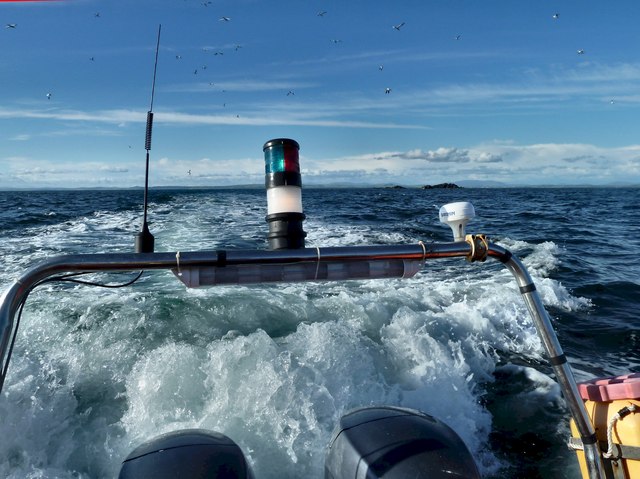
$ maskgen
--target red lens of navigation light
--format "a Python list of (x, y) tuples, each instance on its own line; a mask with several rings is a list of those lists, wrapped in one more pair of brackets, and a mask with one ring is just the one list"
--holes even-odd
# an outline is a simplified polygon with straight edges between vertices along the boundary
[(284, 167), (284, 171), (291, 172), (300, 172), (299, 161), (299, 153), (298, 148), (292, 145), (283, 145)]

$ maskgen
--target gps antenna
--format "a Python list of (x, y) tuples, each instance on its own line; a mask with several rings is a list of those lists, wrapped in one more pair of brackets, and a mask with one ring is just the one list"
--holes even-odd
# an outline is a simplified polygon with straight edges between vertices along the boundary
[(147, 114), (146, 133), (145, 138), (146, 160), (143, 215), (143, 223), (141, 232), (135, 238), (135, 253), (152, 253), (154, 250), (154, 237), (149, 230), (147, 220), (148, 198), (149, 162), (151, 145), (153, 118), (153, 105), (155, 90), (156, 77), (160, 39), (161, 25), (159, 25), (157, 40), (151, 96), (150, 108)]

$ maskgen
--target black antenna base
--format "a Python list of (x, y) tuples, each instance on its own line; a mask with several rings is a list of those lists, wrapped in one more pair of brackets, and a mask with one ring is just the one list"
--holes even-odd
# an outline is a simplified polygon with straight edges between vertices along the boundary
[(135, 240), (135, 253), (154, 253), (154, 237), (149, 230), (146, 221), (143, 225), (142, 231), (136, 235)]

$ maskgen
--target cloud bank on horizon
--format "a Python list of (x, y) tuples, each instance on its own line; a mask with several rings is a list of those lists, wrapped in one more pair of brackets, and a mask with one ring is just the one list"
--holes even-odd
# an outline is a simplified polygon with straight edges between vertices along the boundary
[(141, 2), (87, 0), (79, 2), (2, 2), (0, 8), (2, 20), (0, 66), (3, 87), (0, 93), (0, 187), (126, 187), (142, 185), (144, 169), (144, 133), (158, 23), (162, 25), (156, 97), (150, 185), (210, 186), (262, 183), (264, 174), (262, 144), (273, 137), (294, 137), (301, 145), (301, 168), (305, 184), (400, 184), (408, 186), (443, 182), (488, 181), (511, 185), (640, 184), (640, 146), (635, 125), (640, 105), (640, 65), (631, 49), (634, 12), (640, 13), (640, 5), (628, 0), (609, 6), (606, 13), (592, 11), (571, 0), (562, 5), (562, 14), (554, 18), (551, 4), (522, 5), (507, 9), (465, 1), (451, 5), (427, 5), (418, 1), (388, 8), (360, 0), (348, 5), (326, 4), (320, 17), (315, 7), (284, 0), (267, 5), (256, 0), (204, 2), (194, 0)]

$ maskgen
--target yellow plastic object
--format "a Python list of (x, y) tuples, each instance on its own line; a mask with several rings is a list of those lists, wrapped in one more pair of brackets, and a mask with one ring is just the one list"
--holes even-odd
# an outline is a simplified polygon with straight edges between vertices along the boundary
[[(640, 373), (614, 378), (602, 378), (579, 384), (579, 390), (584, 401), (587, 412), (596, 432), (596, 436), (604, 456), (605, 473), (611, 478), (640, 479), (640, 394), (638, 390), (640, 383)], [(576, 450), (583, 478), (588, 479), (588, 474), (583, 450)], [(606, 457), (609, 444), (607, 430), (613, 418), (613, 423), (611, 430), (612, 453), (610, 458)], [(573, 438), (579, 438), (579, 433), (572, 419), (571, 424), (571, 431)], [(614, 419), (618, 413), (618, 418)]]

